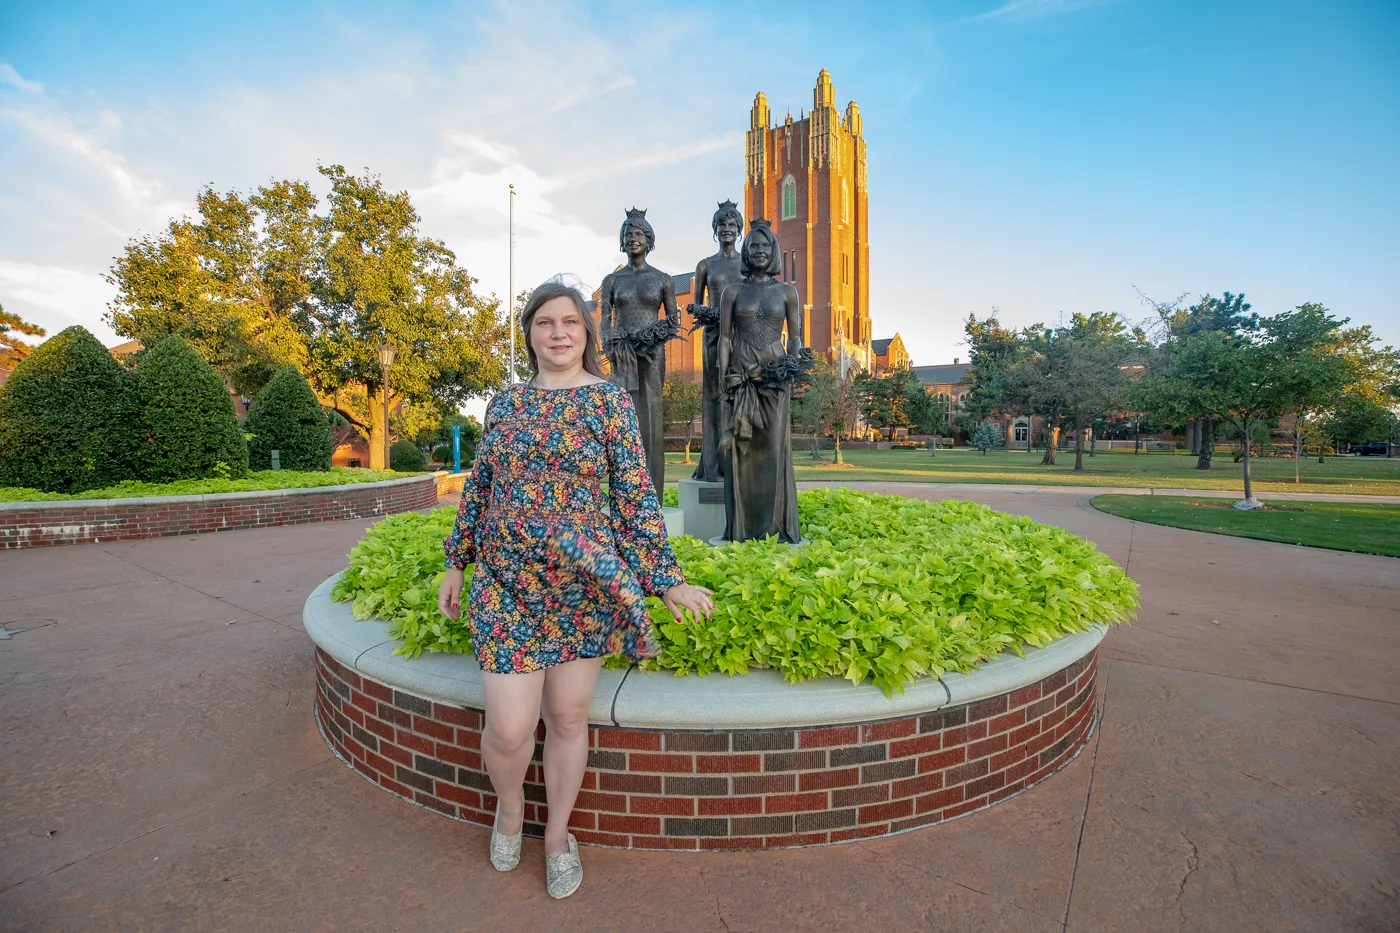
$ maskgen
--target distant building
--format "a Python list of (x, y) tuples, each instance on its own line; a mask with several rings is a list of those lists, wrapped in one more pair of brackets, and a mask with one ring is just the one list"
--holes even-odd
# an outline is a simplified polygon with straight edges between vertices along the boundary
[(866, 151), (861, 114), (852, 100), (843, 113), (836, 109), (836, 93), (829, 73), (823, 68), (814, 87), (812, 112), (794, 120), (790, 112), (776, 128), (764, 93), (756, 94), (746, 135), (745, 218), (768, 218), (783, 250), (781, 278), (795, 286), (801, 299), (806, 343), (817, 353), (873, 369), (871, 318), (869, 312), (869, 256)]
[(871, 349), (874, 362), (873, 367), (874, 373), (878, 375), (902, 367), (911, 365), (912, 360), (898, 332), (891, 338), (872, 340)]

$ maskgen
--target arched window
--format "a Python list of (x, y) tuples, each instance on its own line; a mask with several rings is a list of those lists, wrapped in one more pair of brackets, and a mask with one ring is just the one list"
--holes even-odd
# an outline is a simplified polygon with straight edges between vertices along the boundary
[(781, 195), (781, 220), (793, 220), (797, 214), (797, 188), (795, 178), (791, 175), (787, 175), (782, 182)]
[(1014, 434), (1013, 439), (1016, 442), (1020, 442), (1025, 443), (1028, 439), (1028, 426), (1023, 422), (1017, 422), (1014, 426), (1013, 430)]
[(841, 193), (841, 217), (843, 223), (849, 223), (849, 194), (847, 181), (843, 178)]

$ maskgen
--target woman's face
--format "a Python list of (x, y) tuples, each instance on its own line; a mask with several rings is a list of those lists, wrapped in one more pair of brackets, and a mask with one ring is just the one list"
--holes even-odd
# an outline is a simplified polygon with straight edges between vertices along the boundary
[(766, 236), (761, 235), (752, 237), (748, 247), (751, 267), (756, 270), (764, 270), (768, 268), (774, 254), (772, 241)]
[(647, 248), (646, 237), (646, 232), (641, 226), (634, 224), (629, 224), (622, 238), (625, 252), (629, 257), (644, 256)]
[(549, 300), (539, 307), (532, 319), (529, 338), (541, 371), (568, 372), (581, 369), (587, 338), (587, 329), (575, 302), (563, 296)]

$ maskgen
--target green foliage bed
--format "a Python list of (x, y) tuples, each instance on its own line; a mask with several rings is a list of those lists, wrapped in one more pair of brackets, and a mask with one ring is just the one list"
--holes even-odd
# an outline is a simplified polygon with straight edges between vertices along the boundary
[(405, 474), (388, 471), (341, 467), (334, 467), (327, 471), (266, 470), (249, 472), (241, 479), (200, 478), (160, 483), (129, 481), (72, 494), (49, 493), (27, 487), (0, 487), (0, 501), (42, 501), (106, 499), (188, 495), (203, 495), (219, 493), (333, 486), (405, 478)]
[[(717, 610), (709, 620), (677, 624), (656, 599), (651, 612), (666, 652), (641, 667), (678, 673), (742, 673), (754, 667), (780, 670), (790, 682), (837, 675), (857, 683), (868, 679), (888, 693), (919, 677), (969, 669), (1007, 649), (1020, 652), (1097, 623), (1125, 621), (1138, 607), (1138, 586), (1090, 543), (1059, 529), (962, 501), (933, 502), (839, 490), (799, 492), (803, 532), (812, 543), (795, 549), (773, 542), (753, 542), (716, 548), (684, 535), (673, 542), (689, 580), (715, 590)], [(470, 653), (466, 622), (443, 619), (436, 607), (436, 593), (443, 571), (442, 539), (450, 533), (455, 510), (444, 507), (426, 515), (407, 513), (382, 520), (352, 549), (349, 566), (333, 591), (337, 600), (352, 601), (355, 618), (384, 618), (404, 642), (395, 653), (416, 658), (423, 650)]]

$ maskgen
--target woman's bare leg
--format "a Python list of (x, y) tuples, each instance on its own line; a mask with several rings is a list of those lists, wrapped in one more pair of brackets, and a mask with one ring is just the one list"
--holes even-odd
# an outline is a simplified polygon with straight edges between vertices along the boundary
[(513, 835), (521, 830), (524, 815), (521, 795), (523, 780), (533, 754), (536, 728), (540, 718), (541, 698), (546, 682), (546, 671), (537, 671), (523, 674), (482, 673), (486, 711), (481, 750), (485, 765), (499, 800), (500, 821), (496, 829), (504, 835)]
[(543, 694), (543, 715), (546, 727), (546, 735), (543, 760), (548, 809), (545, 837), (546, 856), (567, 852), (567, 826), (587, 765), (588, 741), (588, 715), (603, 659), (584, 659), (563, 664), (546, 670)]

